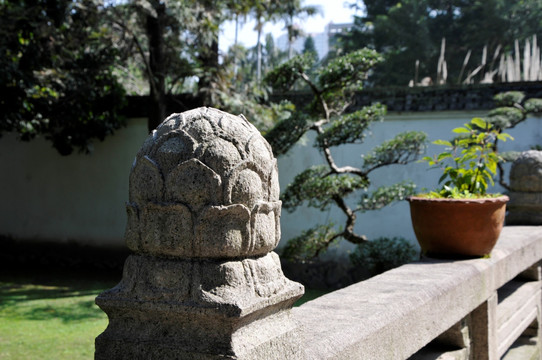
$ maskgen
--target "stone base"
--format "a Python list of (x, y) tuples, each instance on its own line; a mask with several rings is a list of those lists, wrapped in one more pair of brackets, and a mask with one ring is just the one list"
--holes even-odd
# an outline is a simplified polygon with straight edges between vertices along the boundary
[(95, 301), (109, 317), (109, 326), (96, 340), (95, 359), (205, 359), (224, 358), (224, 354), (236, 359), (264, 358), (268, 359), (283, 358), (284, 352), (291, 354), (296, 352), (294, 331), (296, 327), (290, 318), (290, 308), (303, 293), (303, 286), (287, 279), (282, 273), (277, 254), (271, 253), (263, 257), (233, 261), (189, 260), (166, 259), (140, 255), (131, 255), (126, 261), (123, 280), (114, 288), (99, 295)]
[[(299, 342), (299, 330), (295, 327), (288, 310), (279, 315), (251, 323), (246, 328), (240, 329), (230, 335), (231, 342), (215, 343), (212, 338), (199, 338), (197, 342), (194, 338), (188, 342), (185, 336), (183, 340), (166, 337), (145, 341), (119, 337), (114, 338), (106, 332), (95, 339), (95, 359), (109, 360), (114, 359), (155, 359), (159, 360), (180, 359), (208, 360), (213, 359), (241, 359), (245, 360), (262, 359), (277, 360), (302, 358)], [(128, 336), (140, 331), (145, 325), (144, 323), (124, 335)], [(225, 324), (218, 324), (214, 327), (219, 328)]]

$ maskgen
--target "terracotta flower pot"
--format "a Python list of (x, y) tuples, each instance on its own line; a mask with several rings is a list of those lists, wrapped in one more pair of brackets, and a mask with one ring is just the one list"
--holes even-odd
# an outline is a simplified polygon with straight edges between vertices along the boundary
[(504, 224), (507, 196), (502, 196), (494, 198), (476, 199), (429, 199), (415, 196), (407, 198), (410, 204), (411, 216), (414, 231), (423, 253), (435, 256), (483, 256), (489, 254), (496, 243)]

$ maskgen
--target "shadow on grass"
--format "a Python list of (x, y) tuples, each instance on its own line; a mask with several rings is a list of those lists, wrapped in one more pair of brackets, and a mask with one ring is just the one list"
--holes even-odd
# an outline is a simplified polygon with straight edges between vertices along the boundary
[(59, 319), (63, 322), (72, 322), (93, 319), (98, 319), (103, 317), (104, 313), (94, 305), (94, 300), (82, 300), (80, 301), (72, 302), (66, 305), (49, 305), (31, 308), (27, 310), (23, 309), (15, 312), (19, 318), (22, 318), (28, 320), (34, 320), (43, 321), (55, 319)]
[(8, 283), (8, 284), (0, 282), (0, 304), (7, 302), (12, 302), (43, 299), (51, 299), (66, 298), (78, 296), (83, 296), (97, 294), (107, 288), (114, 286), (116, 284), (112, 283), (110, 285), (92, 284), (85, 288), (84, 284), (82, 284), (77, 288), (61, 286), (48, 286), (36, 284), (24, 284)]
[(64, 322), (70, 322), (93, 319), (103, 318), (104, 314), (94, 303), (94, 299), (99, 293), (116, 285), (119, 280), (114, 276), (103, 280), (93, 276), (85, 276), (68, 272), (62, 273), (43, 273), (27, 274), (23, 275), (19, 274), (14, 275), (4, 274), (0, 275), (0, 317), (17, 320), (45, 320), (59, 319)]

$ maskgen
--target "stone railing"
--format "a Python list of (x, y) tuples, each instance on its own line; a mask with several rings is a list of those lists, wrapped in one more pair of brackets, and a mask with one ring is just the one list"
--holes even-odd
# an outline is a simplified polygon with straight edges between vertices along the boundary
[(306, 359), (406, 359), (414, 354), (413, 359), (423, 358), (425, 353), (447, 353), (443, 359), (499, 359), (523, 332), (533, 332), (540, 341), (541, 287), (539, 262), (542, 258), (542, 227), (505, 227), (490, 258), (455, 261), (426, 259), (420, 262), (409, 264), (321, 297), (294, 309), (294, 318), (302, 329)]
[(303, 293), (303, 286), (284, 278), (278, 257), (273, 251), (280, 238), (280, 204), (277, 167), (269, 145), (246, 119), (208, 108), (200, 108), (185, 113), (172, 115), (149, 137), (137, 155), (131, 171), (126, 244), (133, 253), (126, 262), (122, 281), (114, 288), (99, 295), (96, 302), (109, 316), (109, 326), (96, 340), (95, 359), (393, 359), (422, 358), (432, 351), (463, 359), (498, 359), (520, 335), (529, 330), (540, 341), (541, 288), (539, 263), (542, 258), (542, 227), (507, 227), (490, 258), (459, 261), (426, 260), (398, 268), (368, 280), (318, 298), (292, 310), (292, 305)]

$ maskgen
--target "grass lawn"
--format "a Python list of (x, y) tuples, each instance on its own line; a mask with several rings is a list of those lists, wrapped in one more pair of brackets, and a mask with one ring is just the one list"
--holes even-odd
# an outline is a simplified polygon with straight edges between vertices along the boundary
[(101, 281), (86, 277), (77, 278), (70, 274), (41, 274), (36, 275), (18, 276), (0, 275), (0, 359), (93, 359), (94, 349), (94, 338), (102, 332), (107, 325), (107, 316), (94, 303), (94, 298), (102, 291), (115, 285), (117, 280)]
[[(68, 359), (72, 360), (93, 359), (94, 353), (94, 339), (107, 327), (107, 316), (94, 303), (94, 299), (99, 293), (116, 285), (119, 279), (97, 280), (101, 277), (76, 274), (68, 271), (61, 273), (40, 272), (26, 275), (12, 275), (0, 274), (0, 360), (17, 359), (31, 360), (36, 359)], [(306, 289), (305, 295), (295, 304), (298, 305), (324, 294), (324, 291)]]

